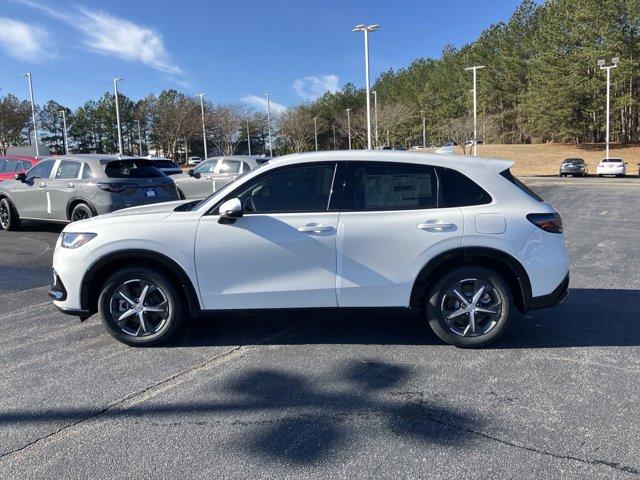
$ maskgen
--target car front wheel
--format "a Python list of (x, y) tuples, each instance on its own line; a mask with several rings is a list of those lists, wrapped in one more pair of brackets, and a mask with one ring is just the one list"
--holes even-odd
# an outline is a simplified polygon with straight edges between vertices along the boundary
[(70, 218), (71, 222), (74, 222), (91, 218), (94, 216), (93, 212), (87, 204), (83, 203), (79, 203), (72, 210)]
[(501, 276), (491, 269), (480, 267), (462, 267), (448, 273), (435, 283), (429, 291), (427, 298), (426, 313), (428, 322), (436, 335), (447, 343), (462, 347), (480, 347), (495, 341), (507, 328), (514, 303), (511, 291)]
[(123, 343), (133, 346), (154, 346), (166, 341), (177, 331), (182, 322), (182, 308), (180, 295), (169, 278), (156, 271), (145, 267), (126, 268), (115, 274), (104, 283), (98, 302), (98, 308), (107, 331), (115, 338)]
[(10, 201), (6, 198), (2, 198), (0, 201), (0, 229), (8, 231), (17, 230), (20, 224), (20, 220), (18, 215), (15, 209)]

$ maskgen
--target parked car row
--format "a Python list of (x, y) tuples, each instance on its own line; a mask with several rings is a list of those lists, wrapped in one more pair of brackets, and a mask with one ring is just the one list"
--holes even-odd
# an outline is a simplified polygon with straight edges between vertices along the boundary
[[(600, 177), (605, 176), (609, 176), (624, 177), (626, 174), (626, 168), (627, 162), (625, 162), (620, 158), (603, 158), (598, 164), (596, 168), (596, 176)], [(582, 158), (567, 158), (562, 163), (559, 170), (559, 177), (566, 177), (567, 175), (584, 177), (589, 174), (588, 165)], [(639, 168), (638, 176), (640, 176), (640, 170)]]
[(14, 178), (16, 174), (25, 172), (32, 168), (38, 161), (38, 157), (24, 156), (5, 156), (0, 158), (0, 181)]

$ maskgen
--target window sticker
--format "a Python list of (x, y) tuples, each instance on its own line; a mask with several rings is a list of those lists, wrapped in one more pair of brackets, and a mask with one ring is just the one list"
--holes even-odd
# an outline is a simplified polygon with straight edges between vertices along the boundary
[(419, 201), (425, 197), (433, 197), (432, 186), (432, 174), (380, 174), (378, 175), (365, 175), (364, 179), (365, 201), (365, 208), (394, 207), (403, 207), (420, 206), (423, 202)]

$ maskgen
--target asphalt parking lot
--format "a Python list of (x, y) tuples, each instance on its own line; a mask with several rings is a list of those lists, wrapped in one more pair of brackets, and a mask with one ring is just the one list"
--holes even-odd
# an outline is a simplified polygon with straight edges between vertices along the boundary
[(52, 248), (60, 228), (37, 225), (16, 233), (0, 232), (0, 478), (426, 478), (626, 478), (640, 475), (640, 187), (639, 179), (534, 178), (527, 182), (562, 212), (571, 259), (571, 291), (566, 303), (552, 309), (535, 311), (518, 319), (495, 347), (482, 350), (463, 350), (442, 344), (421, 320), (408, 317), (234, 317), (195, 322), (176, 342), (163, 348), (133, 349), (118, 343), (105, 333), (96, 316), (82, 324), (57, 312), (46, 297)]

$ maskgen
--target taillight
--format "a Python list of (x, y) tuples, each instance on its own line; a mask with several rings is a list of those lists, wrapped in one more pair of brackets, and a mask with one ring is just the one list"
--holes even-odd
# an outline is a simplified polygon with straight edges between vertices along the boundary
[(527, 215), (527, 219), (541, 229), (548, 232), (553, 233), (562, 233), (563, 229), (562, 221), (561, 216), (557, 213), (533, 213)]
[(133, 183), (118, 183), (98, 182), (97, 185), (101, 190), (113, 193), (119, 193), (130, 188), (138, 188), (139, 186)]

